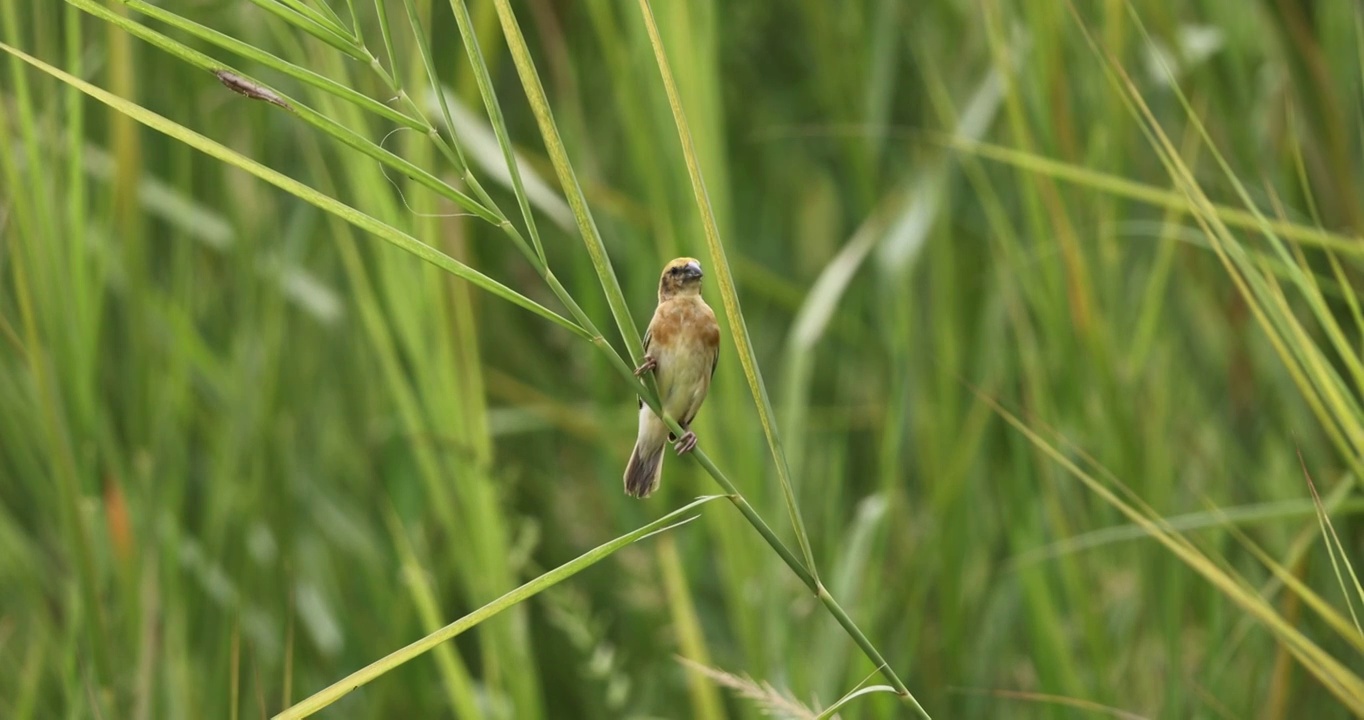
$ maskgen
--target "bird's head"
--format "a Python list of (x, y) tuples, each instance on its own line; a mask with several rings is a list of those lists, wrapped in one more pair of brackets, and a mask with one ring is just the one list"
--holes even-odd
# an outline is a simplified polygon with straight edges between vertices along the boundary
[(701, 287), (701, 281), (704, 274), (698, 260), (687, 257), (681, 257), (670, 261), (663, 270), (659, 287), (659, 296), (660, 300), (682, 295), (695, 295), (700, 293)]

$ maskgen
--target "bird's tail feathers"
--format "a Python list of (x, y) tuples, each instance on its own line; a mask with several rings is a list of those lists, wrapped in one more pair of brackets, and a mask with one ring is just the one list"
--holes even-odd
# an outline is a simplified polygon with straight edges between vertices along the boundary
[(637, 498), (644, 498), (659, 487), (665, 445), (660, 443), (653, 447), (645, 447), (642, 439), (635, 446), (630, 456), (624, 476), (624, 489), (627, 494)]

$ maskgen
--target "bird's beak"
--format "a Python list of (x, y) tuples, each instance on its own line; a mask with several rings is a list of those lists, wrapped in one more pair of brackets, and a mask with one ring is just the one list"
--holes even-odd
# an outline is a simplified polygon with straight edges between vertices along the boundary
[(701, 278), (704, 274), (698, 262), (694, 261), (687, 263), (686, 268), (688, 276), (694, 278)]

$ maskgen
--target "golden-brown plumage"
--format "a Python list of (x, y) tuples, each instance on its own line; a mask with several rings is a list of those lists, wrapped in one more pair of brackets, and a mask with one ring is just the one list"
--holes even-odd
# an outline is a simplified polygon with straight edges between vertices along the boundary
[[(714, 313), (700, 295), (702, 271), (697, 259), (682, 257), (667, 263), (660, 280), (657, 307), (644, 338), (645, 359), (635, 375), (654, 370), (664, 412), (678, 421), (685, 432), (676, 442), (675, 449), (681, 455), (696, 447), (696, 437), (689, 427), (706, 396), (718, 359), (720, 334)], [(638, 436), (625, 472), (624, 481), (626, 494), (642, 498), (653, 492), (659, 485), (664, 446), (673, 437), (666, 426), (641, 399)]]

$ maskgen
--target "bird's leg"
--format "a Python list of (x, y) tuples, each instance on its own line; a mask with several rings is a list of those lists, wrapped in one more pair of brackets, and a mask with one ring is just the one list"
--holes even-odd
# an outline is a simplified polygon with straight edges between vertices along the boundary
[(646, 354), (644, 357), (644, 362), (634, 370), (634, 375), (638, 377), (649, 371), (653, 370), (657, 368), (657, 361), (653, 356)]
[(697, 437), (694, 432), (687, 430), (675, 444), (674, 449), (678, 455), (682, 455), (694, 450), (698, 442)]

